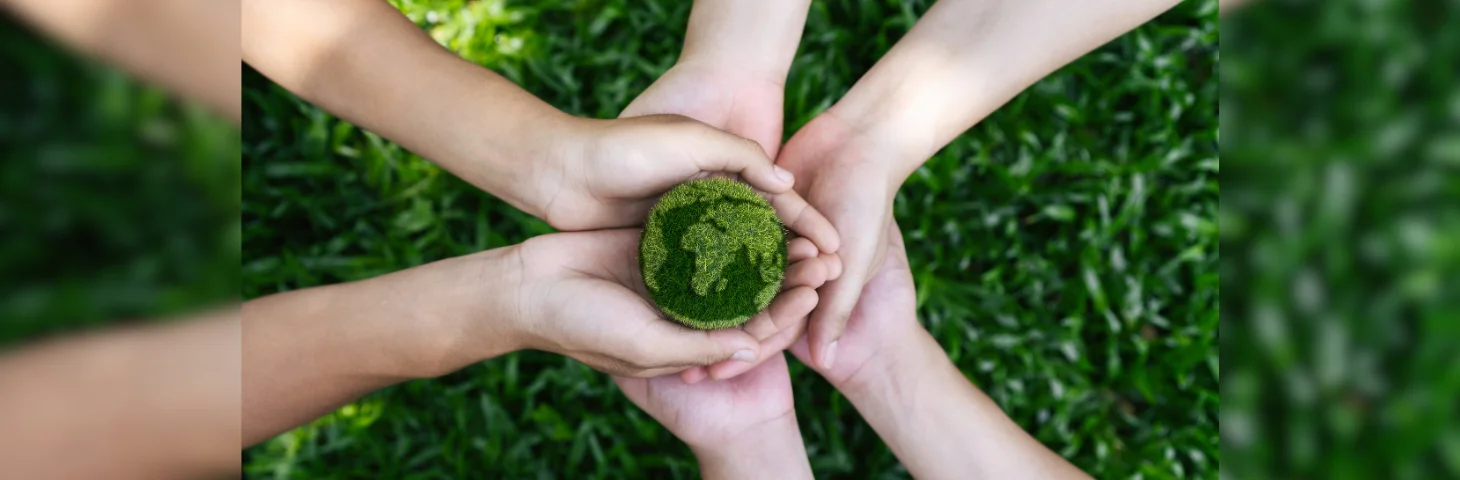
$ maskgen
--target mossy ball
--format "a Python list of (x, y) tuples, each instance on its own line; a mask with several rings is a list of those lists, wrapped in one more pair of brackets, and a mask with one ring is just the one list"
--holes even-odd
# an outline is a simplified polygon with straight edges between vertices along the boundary
[(785, 230), (770, 204), (746, 185), (735, 180), (712, 178), (686, 182), (673, 188), (651, 209), (640, 242), (640, 267), (647, 290), (656, 306), (672, 320), (696, 329), (719, 329), (739, 326), (765, 308), (779, 291), (785, 271), (787, 250)]

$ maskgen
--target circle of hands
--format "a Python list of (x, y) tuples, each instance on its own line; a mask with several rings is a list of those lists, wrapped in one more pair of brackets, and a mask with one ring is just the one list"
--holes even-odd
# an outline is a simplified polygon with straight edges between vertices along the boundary
[[(523, 245), (525, 305), (546, 305), (528, 316), (547, 320), (532, 347), (564, 353), (610, 375), (628, 397), (689, 445), (714, 444), (776, 419), (795, 419), (785, 349), (836, 384), (852, 376), (885, 340), (909, 328), (916, 329), (915, 295), (901, 236), (890, 212), (896, 186), (881, 162), (871, 162), (880, 148), (828, 112), (814, 119), (781, 146), (783, 86), (772, 80), (680, 63), (669, 70), (637, 98), (586, 148), (615, 153), (601, 157), (585, 151), (583, 164), (557, 173), (570, 188), (551, 193), (543, 218), (565, 232), (537, 237)], [(693, 331), (661, 318), (644, 291), (636, 259), (638, 229), (608, 229), (639, 223), (659, 193), (680, 182), (710, 175), (732, 175), (761, 191), (796, 237), (788, 243), (788, 267), (782, 290), (770, 306), (739, 329)], [(669, 129), (673, 137), (656, 137), (653, 129)]]

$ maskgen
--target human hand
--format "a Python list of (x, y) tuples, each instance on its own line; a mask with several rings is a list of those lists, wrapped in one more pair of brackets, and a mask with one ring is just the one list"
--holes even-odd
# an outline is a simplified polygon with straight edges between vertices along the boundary
[[(812, 360), (807, 337), (798, 341), (790, 349), (802, 362), (810, 366), (840, 390), (845, 391), (865, 386), (882, 384), (889, 375), (907, 375), (920, 369), (907, 370), (909, 358), (923, 358), (922, 352), (910, 353), (906, 350), (928, 350), (929, 346), (919, 341), (931, 341), (931, 337), (916, 319), (916, 293), (902, 236), (895, 222), (890, 220), (882, 228), (881, 236), (887, 243), (881, 247), (885, 253), (877, 268), (861, 291), (847, 327), (839, 341), (837, 360), (829, 369)], [(901, 372), (893, 372), (893, 368), (903, 368)], [(936, 342), (930, 348), (939, 350)]]
[[(774, 72), (716, 61), (706, 55), (684, 57), (638, 97), (621, 113), (621, 117), (668, 113), (687, 116), (726, 131), (755, 141), (773, 158), (780, 149), (785, 71)], [(760, 340), (764, 348), (755, 362), (722, 362), (708, 368), (691, 368), (682, 373), (681, 379), (692, 384), (708, 377), (723, 380), (741, 374), (787, 347), (804, 333), (804, 318), (788, 319), (780, 325), (750, 324), (744, 329)], [(799, 268), (826, 280), (834, 279), (841, 273), (841, 263), (834, 251), (823, 248), (821, 252), (808, 252)], [(800, 197), (778, 201), (775, 195), (766, 196), (778, 208), (798, 208), (803, 202)], [(804, 15), (805, 7), (798, 10)]]
[[(664, 319), (647, 297), (637, 260), (639, 229), (622, 229), (586, 232), (559, 233), (535, 237), (514, 248), (520, 272), (508, 317), (515, 319), (509, 335), (517, 339), (517, 347), (544, 350), (570, 356), (598, 370), (620, 376), (653, 377), (681, 371), (689, 367), (733, 359), (749, 361), (758, 358), (759, 341), (739, 328), (704, 331), (690, 329)], [(783, 282), (785, 288), (766, 310), (747, 323), (777, 323), (778, 317), (803, 316), (815, 306), (814, 288), (820, 283), (807, 270), (791, 265)], [(478, 330), (487, 327), (467, 320), (462, 335), (469, 338), (489, 337), (500, 333)], [(814, 249), (806, 239), (792, 241), (797, 250)]]
[(897, 189), (907, 175), (894, 160), (906, 155), (894, 145), (867, 134), (829, 112), (817, 117), (795, 134), (780, 153), (778, 164), (798, 175), (797, 189), (832, 222), (844, 241), (839, 251), (840, 274), (819, 289), (820, 305), (812, 314), (807, 329), (812, 363), (823, 368), (834, 366), (841, 350), (839, 341), (865, 286), (883, 263), (890, 240), (888, 226), (892, 221), (892, 205)]
[(544, 133), (557, 139), (543, 162), (522, 165), (506, 176), (524, 179), (507, 182), (505, 198), (560, 230), (576, 231), (640, 225), (659, 196), (679, 183), (716, 174), (732, 174), (765, 194), (787, 227), (814, 242), (821, 250), (830, 252), (838, 248), (839, 239), (828, 221), (791, 189), (795, 181), (789, 173), (775, 167), (757, 143), (721, 131), (693, 119), (676, 115), (654, 115), (616, 120), (561, 119), (567, 126)]
[(795, 417), (790, 379), (784, 354), (777, 352), (764, 362), (742, 375), (725, 381), (689, 384), (672, 375), (646, 379), (614, 377), (615, 382), (627, 397), (692, 448), (705, 478), (783, 478), (792, 470), (801, 470), (805, 479), (811, 474)]

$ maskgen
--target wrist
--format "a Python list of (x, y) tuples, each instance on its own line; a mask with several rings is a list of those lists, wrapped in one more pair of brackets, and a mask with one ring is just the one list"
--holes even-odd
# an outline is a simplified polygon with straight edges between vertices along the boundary
[(479, 362), (523, 348), (521, 320), (516, 314), (519, 310), (516, 285), (522, 281), (520, 262), (516, 261), (518, 246), (508, 246), (435, 262), (379, 279), (390, 281), (377, 285), (378, 295), (402, 297), (403, 302), (390, 302), (402, 308), (397, 317), (405, 326), (398, 339), (410, 348), (406, 354), (409, 375), (415, 379), (440, 376)]
[(731, 438), (713, 444), (689, 445), (699, 464), (703, 478), (812, 478), (809, 462), (799, 428), (793, 412), (738, 433)]
[(677, 64), (703, 66), (726, 72), (759, 77), (779, 85), (783, 85), (798, 46), (810, 4), (809, 0), (746, 1), (742, 0), (696, 0), (692, 9), (682, 51)]
[(576, 147), (585, 133), (585, 124), (591, 121), (572, 116), (550, 107), (529, 110), (512, 122), (493, 132), (482, 131), (481, 126), (498, 124), (491, 117), (502, 115), (491, 108), (491, 98), (484, 98), (480, 104), (469, 107), (481, 120), (455, 123), (450, 158), (438, 160), (438, 164), (480, 189), (537, 218), (544, 218), (546, 209), (572, 161), (571, 157), (582, 150)]

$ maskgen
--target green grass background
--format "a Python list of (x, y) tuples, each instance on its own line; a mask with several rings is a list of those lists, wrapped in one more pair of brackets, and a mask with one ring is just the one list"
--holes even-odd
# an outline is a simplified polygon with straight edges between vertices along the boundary
[[(944, 149), (908, 180), (895, 203), (918, 286), (919, 316), (958, 366), (1037, 439), (1099, 478), (1217, 478), (1219, 458), (1217, 62), (1219, 57), (1216, 1), (1190, 1), (1043, 80)], [(698, 472), (687, 449), (615, 390), (608, 378), (564, 357), (523, 351), (437, 379), (412, 382), (376, 392), (319, 420), (243, 452), (249, 477), (397, 478), (502, 477), (692, 477)], [(247, 299), (285, 290), (371, 277), (430, 261), (510, 244), (552, 230), (392, 143), (308, 105), (246, 68), (243, 143), (242, 294)], [(566, 112), (611, 118), (676, 59), (690, 3), (667, 0), (500, 1), (394, 0), (409, 17), (458, 54), (501, 73)], [(835, 101), (907, 30), (931, 2), (829, 0), (815, 2), (786, 89), (787, 134)], [(797, 410), (813, 468), (819, 477), (905, 477), (907, 473), (846, 401), (815, 374), (792, 361)]]

